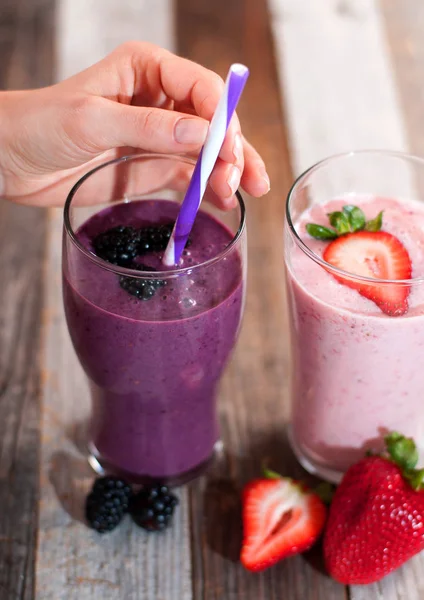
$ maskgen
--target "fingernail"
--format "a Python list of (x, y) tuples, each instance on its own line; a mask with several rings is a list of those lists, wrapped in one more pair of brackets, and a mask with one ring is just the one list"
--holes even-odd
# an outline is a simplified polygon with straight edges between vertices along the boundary
[(241, 137), (239, 133), (238, 132), (235, 136), (234, 144), (233, 148), (233, 152), (236, 162), (240, 164), (242, 162), (243, 158), (243, 146)]
[(175, 124), (174, 135), (175, 139), (178, 143), (185, 144), (201, 145), (204, 143), (208, 130), (208, 123), (199, 119), (183, 118)]
[(241, 173), (238, 167), (234, 166), (233, 166), (230, 171), (227, 181), (230, 191), (232, 195), (235, 194), (235, 193), (239, 186), (241, 177)]
[(259, 186), (260, 187), (262, 191), (262, 196), (270, 191), (270, 179), (266, 170), (264, 166), (260, 166), (258, 170), (258, 174), (259, 174), (261, 178), (261, 182)]

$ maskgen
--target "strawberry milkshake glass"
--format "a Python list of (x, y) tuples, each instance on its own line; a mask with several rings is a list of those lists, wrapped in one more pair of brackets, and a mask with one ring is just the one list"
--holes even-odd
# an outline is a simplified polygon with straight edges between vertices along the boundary
[(288, 195), (285, 229), (285, 258), (292, 341), (291, 419), (289, 430), (291, 445), (299, 461), (307, 470), (333, 482), (338, 482), (348, 467), (362, 457), (368, 449), (383, 450), (383, 434), (396, 430), (415, 439), (422, 459), (424, 452), (424, 413), (423, 409), (424, 371), (421, 365), (424, 345), (424, 160), (394, 152), (364, 151), (331, 157), (313, 166), (298, 178)]

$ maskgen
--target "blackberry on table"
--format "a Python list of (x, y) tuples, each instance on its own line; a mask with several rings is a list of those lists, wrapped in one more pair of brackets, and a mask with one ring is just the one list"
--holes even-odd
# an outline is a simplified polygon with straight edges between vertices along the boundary
[(143, 487), (140, 492), (131, 498), (129, 512), (134, 522), (139, 526), (151, 532), (165, 530), (171, 523), (174, 511), (178, 503), (178, 498), (172, 494), (167, 486)]
[(86, 500), (85, 511), (86, 518), (89, 526), (99, 533), (105, 533), (113, 530), (120, 523), (124, 516), (128, 511), (131, 498), (133, 494), (131, 487), (124, 481), (116, 477), (108, 476), (96, 480), (91, 491)]
[(118, 225), (96, 236), (93, 241), (93, 244), (96, 255), (110, 263), (120, 266), (127, 267), (131, 265), (139, 250), (140, 236), (140, 231), (132, 227)]
[[(122, 289), (123, 289), (140, 300), (148, 300), (154, 296), (157, 289), (166, 285), (166, 280), (134, 278), (127, 276), (120, 276), (119, 282)], [(142, 271), (154, 272), (157, 270), (144, 264), (139, 264), (132, 267)]]

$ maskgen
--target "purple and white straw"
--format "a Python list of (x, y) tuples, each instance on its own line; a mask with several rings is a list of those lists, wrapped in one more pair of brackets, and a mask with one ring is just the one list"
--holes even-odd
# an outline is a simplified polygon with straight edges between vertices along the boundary
[(239, 64), (233, 64), (229, 70), (224, 89), (211, 122), (206, 140), (197, 160), (190, 182), (179, 212), (174, 228), (163, 257), (163, 263), (167, 266), (173, 266), (178, 264), (189, 235), (193, 226), (196, 215), (206, 189), (207, 184), (224, 141), (227, 130), (250, 72), (246, 66)]

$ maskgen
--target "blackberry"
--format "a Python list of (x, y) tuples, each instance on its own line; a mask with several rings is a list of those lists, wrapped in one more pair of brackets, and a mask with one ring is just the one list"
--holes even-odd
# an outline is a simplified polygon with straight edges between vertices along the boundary
[(174, 510), (178, 503), (177, 497), (171, 493), (167, 486), (157, 486), (148, 488), (142, 488), (140, 492), (131, 498), (129, 512), (134, 522), (139, 526), (149, 531), (159, 531), (163, 530), (169, 526), (172, 520)]
[[(165, 250), (172, 233), (175, 222), (171, 222), (158, 226), (151, 226), (145, 227), (140, 230), (139, 253), (141, 255), (151, 252), (159, 252)], [(187, 248), (191, 243), (191, 239), (189, 238), (186, 245)]]
[(142, 255), (151, 252), (156, 252), (165, 250), (173, 229), (174, 223), (168, 223), (160, 226), (149, 226), (145, 227), (140, 230), (139, 253)]
[(96, 255), (110, 263), (120, 266), (127, 267), (131, 265), (138, 252), (140, 240), (140, 231), (130, 227), (119, 225), (97, 235), (93, 240), (93, 244)]
[[(130, 294), (141, 300), (148, 300), (154, 296), (157, 289), (166, 285), (166, 281), (157, 279), (141, 279), (124, 276), (120, 276), (119, 282), (121, 287)], [(138, 270), (143, 271), (155, 272), (157, 270), (144, 264), (139, 264), (132, 267)]]
[[(129, 226), (119, 225), (109, 229), (97, 235), (93, 240), (93, 245), (96, 255), (110, 263), (124, 267), (133, 267), (133, 262), (136, 256), (154, 252), (165, 251), (174, 226), (173, 221), (159, 226), (149, 226), (138, 229)], [(187, 247), (192, 243), (190, 238), (185, 246)]]
[(124, 481), (115, 477), (107, 476), (96, 480), (91, 491), (86, 500), (85, 512), (87, 521), (90, 527), (100, 533), (111, 531), (119, 524), (129, 508), (129, 504), (133, 493), (131, 487)]

